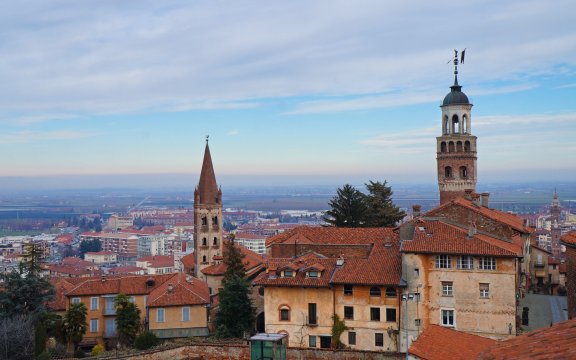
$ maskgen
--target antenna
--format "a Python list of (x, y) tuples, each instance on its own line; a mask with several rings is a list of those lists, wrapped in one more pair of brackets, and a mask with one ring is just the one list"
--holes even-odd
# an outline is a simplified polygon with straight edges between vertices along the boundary
[(458, 53), (459, 53), (457, 49), (454, 49), (454, 58), (448, 61), (446, 64), (448, 64), (453, 61), (454, 67), (455, 81), (454, 85), (458, 85), (457, 77), (458, 71), (458, 64), (464, 64), (464, 62), (466, 47), (465, 49), (461, 51), (461, 55), (459, 60)]
[(206, 143), (208, 143), (209, 139), (209, 135), (204, 136), (206, 137)]

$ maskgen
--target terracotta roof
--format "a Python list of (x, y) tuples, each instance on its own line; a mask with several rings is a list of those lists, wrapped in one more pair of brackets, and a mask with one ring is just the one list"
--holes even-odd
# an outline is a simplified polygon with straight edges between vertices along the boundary
[(98, 266), (92, 262), (86, 261), (81, 259), (77, 257), (66, 257), (62, 259), (61, 264), (66, 266), (87, 267), (91, 267)]
[[(236, 246), (241, 252), (244, 256), (243, 262), (244, 264), (244, 268), (247, 273), (263, 264), (264, 260), (262, 256), (242, 246)], [(201, 270), (205, 275), (213, 275), (211, 276), (223, 275), (226, 271), (228, 266), (223, 263), (211, 265)], [(226, 247), (224, 247), (224, 251), (226, 251)], [(216, 255), (214, 258), (216, 259)]]
[(150, 294), (148, 300), (148, 307), (154, 307), (175, 306), (190, 305), (209, 304), (210, 300), (208, 287), (206, 283), (189, 275), (177, 273), (167, 280), (162, 284), (154, 289)]
[(569, 246), (576, 246), (576, 231), (573, 231), (566, 234), (561, 237), (561, 242)]
[(354, 244), (370, 244), (379, 240), (383, 241), (387, 237), (395, 236), (393, 228), (349, 228), (327, 227), (320, 227), (300, 226), (271, 237), (266, 240), (266, 246), (276, 243), (294, 243), (335, 244), (341, 245), (345, 244), (349, 245)]
[(415, 232), (412, 240), (406, 240), (402, 242), (401, 252), (447, 254), (485, 255), (507, 257), (522, 257), (522, 247), (517, 244), (498, 239), (485, 234), (475, 233), (472, 238), (468, 238), (468, 231), (462, 228), (444, 223), (438, 220), (423, 220), (419, 219), (415, 224)]
[(243, 233), (236, 233), (235, 235), (235, 239), (266, 239), (266, 237), (268, 236), (251, 233), (241, 232)]
[[(260, 273), (253, 282), (255, 285), (266, 286), (293, 287), (329, 287), (332, 276), (336, 267), (336, 263), (337, 259), (331, 258), (322, 258), (318, 255), (314, 254), (308, 254), (294, 259), (285, 259), (276, 258), (268, 260), (268, 271)], [(325, 270), (321, 272), (320, 277), (316, 278), (306, 277), (306, 269), (315, 264), (319, 264), (323, 266)], [(280, 277), (280, 273), (270, 269), (281, 269), (287, 265), (291, 265), (295, 272), (295, 276), (291, 277)]]
[(147, 270), (146, 269), (135, 266), (121, 266), (117, 267), (114, 267), (109, 270), (109, 274), (128, 274), (137, 273), (143, 271)]
[(482, 215), (505, 224), (518, 231), (524, 233), (529, 233), (533, 231), (531, 228), (524, 226), (524, 220), (517, 215), (501, 211), (487, 207), (473, 204), (475, 203), (462, 197), (459, 197), (436, 208), (426, 213), (426, 216), (431, 216), (439, 210), (454, 204), (476, 212)]
[(87, 275), (96, 275), (101, 274), (101, 270), (91, 270), (83, 267), (69, 266), (57, 264), (49, 264), (45, 267), (52, 272), (62, 274), (78, 276)]
[(184, 267), (192, 269), (194, 268), (195, 259), (194, 258), (194, 254), (192, 253), (187, 255), (186, 255), (181, 258), (181, 263), (182, 263)]
[(427, 326), (420, 336), (413, 342), (409, 349), (409, 354), (414, 355), (419, 358), (427, 360), (474, 359), (484, 350), (488, 347), (496, 343), (496, 340), (482, 337), (431, 324)]
[(74, 239), (74, 235), (72, 234), (61, 234), (56, 237), (57, 241), (62, 244), (71, 244)]
[(574, 346), (574, 339), (576, 336), (576, 319), (566, 321), (557, 323), (549, 327), (536, 330), (520, 336), (496, 343), (484, 350), (476, 359), (494, 360), (535, 359), (576, 359), (576, 346)]
[(65, 293), (75, 287), (75, 285), (67, 279), (61, 278), (54, 278), (49, 280), (54, 287), (55, 291), (54, 299), (47, 303), (48, 308), (54, 311), (66, 311), (67, 300), (65, 294)]
[(147, 267), (154, 268), (173, 267), (174, 265), (174, 259), (172, 256), (160, 255), (155, 255), (153, 256), (147, 256), (137, 259), (136, 262), (145, 262), (147, 263)]
[(216, 204), (219, 196), (219, 190), (217, 184), (209, 147), (207, 142), (206, 144), (203, 161), (199, 182), (197, 189), (199, 195), (199, 199), (201, 204)]
[[(117, 294), (122, 293), (128, 295), (148, 294), (156, 287), (175, 275), (173, 274), (163, 274), (161, 275), (126, 275), (120, 276), (94, 277), (86, 280), (75, 287), (66, 294), (68, 296), (81, 296), (96, 295)], [(150, 281), (155, 284), (149, 285)]]

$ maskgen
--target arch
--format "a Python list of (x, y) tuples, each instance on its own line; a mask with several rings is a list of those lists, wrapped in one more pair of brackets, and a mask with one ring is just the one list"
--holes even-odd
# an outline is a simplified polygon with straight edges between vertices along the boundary
[(290, 321), (291, 309), (291, 308), (289, 305), (285, 304), (280, 304), (278, 307), (278, 317), (279, 321)]
[(216, 216), (215, 215), (212, 219), (212, 224), (214, 225), (218, 225), (218, 217)]
[(202, 257), (202, 262), (205, 263), (207, 263), (207, 259), (205, 255)]
[(467, 134), (469, 133), (469, 127), (468, 118), (466, 114), (464, 114), (462, 118), (462, 133)]
[(204, 237), (202, 239), (202, 246), (207, 246), (207, 239), (208, 238)]
[(449, 151), (447, 152), (455, 152), (455, 145), (453, 141), (450, 141), (449, 144), (448, 149)]
[(445, 135), (449, 134), (450, 127), (449, 120), (448, 116), (446, 115), (444, 116), (443, 125), (443, 134)]
[(201, 221), (202, 221), (202, 225), (208, 225), (207, 221), (207, 217), (206, 216), (202, 216)]
[(461, 133), (461, 125), (459, 120), (458, 115), (454, 114), (452, 117), (452, 132), (453, 134), (457, 134)]
[(215, 237), (213, 239), (213, 244), (214, 246), (218, 245), (218, 239), (219, 238)]
[(256, 329), (257, 333), (264, 333), (265, 331), (265, 316), (264, 312), (261, 312), (257, 315), (256, 320)]
[(453, 174), (452, 173), (452, 168), (450, 166), (446, 166), (444, 170), (445, 170), (445, 178), (452, 178)]
[(375, 286), (374, 286), (370, 288), (370, 296), (381, 296), (381, 291), (379, 287)]
[(386, 289), (386, 293), (385, 291), (386, 297), (396, 297), (397, 293), (395, 288), (389, 288), (391, 287), (387, 288)]
[(458, 152), (462, 152), (463, 150), (463, 146), (462, 141), (457, 141), (456, 146), (456, 151)]
[(443, 153), (447, 152), (447, 147), (446, 142), (441, 142), (441, 152)]
[(471, 151), (470, 146), (470, 140), (469, 142), (468, 140), (464, 142), (464, 152), (469, 152)]
[(463, 179), (467, 179), (468, 177), (468, 170), (466, 166), (461, 166), (460, 169), (460, 178)]

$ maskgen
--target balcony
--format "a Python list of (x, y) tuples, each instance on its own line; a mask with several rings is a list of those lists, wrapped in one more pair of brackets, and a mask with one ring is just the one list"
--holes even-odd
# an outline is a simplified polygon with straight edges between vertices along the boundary
[(105, 307), (104, 310), (104, 315), (107, 316), (111, 316), (116, 315), (116, 309), (114, 307), (108, 308), (110, 307)]

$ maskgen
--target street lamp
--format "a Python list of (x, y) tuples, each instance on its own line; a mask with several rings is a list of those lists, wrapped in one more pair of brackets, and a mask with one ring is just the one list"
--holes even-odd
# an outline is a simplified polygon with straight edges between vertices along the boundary
[(407, 308), (408, 300), (413, 300), (414, 298), (414, 294), (412, 293), (406, 293), (402, 295), (402, 299), (405, 303), (405, 333), (406, 353), (406, 360), (408, 360), (409, 357), (408, 352), (408, 313)]

